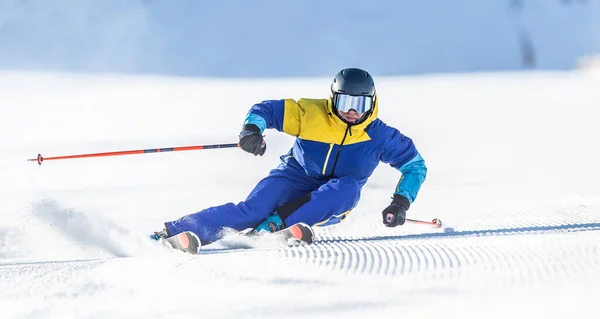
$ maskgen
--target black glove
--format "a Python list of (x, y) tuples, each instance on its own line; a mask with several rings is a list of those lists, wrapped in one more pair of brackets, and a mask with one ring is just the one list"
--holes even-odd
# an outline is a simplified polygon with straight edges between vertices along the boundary
[(260, 129), (256, 125), (252, 124), (247, 124), (242, 131), (239, 136), (239, 145), (243, 150), (252, 154), (261, 156), (265, 153), (266, 149), (266, 143), (261, 133)]
[(383, 224), (388, 227), (395, 227), (399, 225), (404, 225), (406, 217), (406, 212), (410, 206), (409, 200), (403, 196), (394, 193), (393, 201), (387, 208), (383, 210), (382, 214), (383, 220)]

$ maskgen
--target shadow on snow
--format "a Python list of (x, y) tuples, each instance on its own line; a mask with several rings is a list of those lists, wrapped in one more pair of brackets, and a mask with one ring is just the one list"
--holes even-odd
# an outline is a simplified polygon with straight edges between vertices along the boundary
[(338, 242), (369, 241), (399, 240), (420, 239), (450, 238), (474, 236), (472, 237), (498, 236), (528, 234), (532, 233), (539, 234), (554, 232), (558, 231), (569, 232), (594, 231), (600, 230), (600, 223), (582, 223), (578, 224), (571, 224), (540, 226), (490, 229), (456, 231), (452, 228), (447, 228), (442, 232), (425, 233), (393, 236), (379, 236), (355, 238), (326, 239), (314, 241), (315, 243)]

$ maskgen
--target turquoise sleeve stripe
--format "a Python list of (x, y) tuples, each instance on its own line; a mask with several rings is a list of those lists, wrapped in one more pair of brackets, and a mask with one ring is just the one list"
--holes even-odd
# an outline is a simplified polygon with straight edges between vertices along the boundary
[(253, 124), (258, 126), (262, 134), (266, 128), (274, 128), (280, 131), (283, 131), (284, 112), (285, 106), (285, 100), (266, 100), (253, 105), (245, 118), (244, 125), (249, 124)]
[(267, 126), (264, 118), (254, 113), (248, 113), (244, 122), (244, 125), (249, 124), (253, 124), (257, 126), (260, 129), (261, 133), (265, 130)]
[(424, 160), (418, 152), (417, 155), (411, 160), (398, 169), (402, 174), (394, 193), (401, 195), (408, 199), (411, 204), (416, 198), (421, 186), (426, 179), (427, 169)]

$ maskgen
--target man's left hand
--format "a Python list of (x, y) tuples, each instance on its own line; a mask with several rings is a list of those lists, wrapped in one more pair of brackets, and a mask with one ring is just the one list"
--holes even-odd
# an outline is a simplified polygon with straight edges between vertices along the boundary
[(406, 219), (406, 212), (410, 205), (410, 202), (403, 196), (394, 193), (394, 197), (392, 203), (388, 207), (383, 210), (382, 214), (383, 220), (383, 224), (388, 227), (395, 227), (404, 224)]

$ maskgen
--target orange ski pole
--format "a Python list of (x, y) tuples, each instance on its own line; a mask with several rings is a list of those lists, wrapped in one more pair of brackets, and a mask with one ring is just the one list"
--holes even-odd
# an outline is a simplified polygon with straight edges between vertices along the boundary
[(137, 150), (132, 150), (109, 152), (97, 153), (93, 153), (73, 155), (62, 156), (48, 157), (44, 157), (40, 154), (38, 154), (37, 158), (27, 159), (27, 161), (36, 161), (40, 166), (43, 161), (81, 158), (102, 157), (111, 156), (130, 155), (135, 154), (158, 153), (162, 152), (183, 151), (224, 148), (230, 148), (239, 147), (239, 143), (231, 143), (229, 144), (201, 145), (195, 146), (170, 147), (166, 148), (160, 148)]
[(406, 219), (405, 222), (416, 224), (427, 225), (431, 226), (435, 228), (440, 228), (442, 227), (442, 223), (440, 219), (436, 218), (431, 221), (432, 222), (419, 220), (410, 219)]

